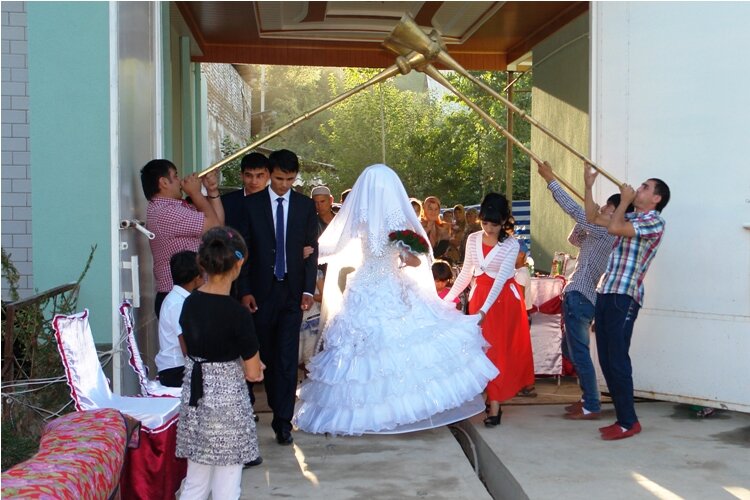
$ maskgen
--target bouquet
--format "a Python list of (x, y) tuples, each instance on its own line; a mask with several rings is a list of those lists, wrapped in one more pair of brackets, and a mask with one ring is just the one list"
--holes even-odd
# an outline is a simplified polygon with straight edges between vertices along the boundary
[(401, 230), (397, 231), (394, 231), (389, 234), (389, 240), (394, 243), (394, 244), (415, 254), (427, 254), (429, 251), (429, 244), (421, 235), (411, 230)]

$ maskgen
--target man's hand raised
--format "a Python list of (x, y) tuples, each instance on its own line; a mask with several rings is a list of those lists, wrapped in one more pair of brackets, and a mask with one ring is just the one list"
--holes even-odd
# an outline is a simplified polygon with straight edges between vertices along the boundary
[(636, 197), (636, 192), (632, 186), (628, 184), (624, 183), (620, 186), (621, 199), (620, 203), (625, 203), (626, 206), (633, 202)]
[(551, 165), (546, 161), (542, 162), (537, 162), (538, 168), (538, 172), (543, 179), (549, 184), (551, 182), (555, 179), (552, 169)]
[(181, 187), (184, 193), (194, 199), (201, 194), (201, 181), (197, 174), (193, 173), (185, 177), (181, 180)]
[(599, 172), (593, 165), (587, 162), (584, 162), (584, 180), (586, 188), (592, 188), (597, 176), (598, 176)]

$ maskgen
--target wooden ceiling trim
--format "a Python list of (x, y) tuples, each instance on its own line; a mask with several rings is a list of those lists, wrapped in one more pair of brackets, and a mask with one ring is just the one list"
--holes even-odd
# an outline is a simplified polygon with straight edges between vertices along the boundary
[[(395, 55), (374, 43), (371, 50), (351, 50), (343, 49), (339, 46), (292, 46), (270, 45), (239, 46), (235, 45), (208, 45), (201, 56), (191, 58), (196, 62), (243, 64), (293, 65), (310, 66), (351, 67), (385, 68), (395, 63)], [(505, 54), (497, 53), (481, 53), (466, 52), (462, 53), (450, 53), (466, 70), (487, 70), (502, 71), (507, 68), (507, 59)], [(449, 69), (440, 66), (436, 64), (439, 69)]]
[(381, 15), (370, 14), (366, 15), (340, 14), (332, 14), (326, 16), (327, 19), (354, 20), (380, 20), (397, 21), (401, 19), (401, 16)]
[(308, 1), (307, 4), (308, 8), (308, 12), (306, 17), (300, 23), (322, 22), (326, 20), (327, 1)]
[(203, 62), (241, 64), (295, 65), (304, 66), (357, 67), (384, 68), (394, 64), (396, 58), (384, 50), (369, 52), (345, 50), (335, 47), (300, 47), (291, 49), (287, 47), (277, 46), (252, 47), (226, 46), (209, 46), (202, 57), (192, 59), (197, 62)]
[(187, 5), (183, 5), (183, 2), (176, 2), (179, 11), (184, 20), (194, 37), (202, 52), (205, 54), (208, 43), (205, 39), (203, 33), (197, 20), (194, 18), (193, 13)]
[(564, 26), (589, 10), (589, 2), (577, 2), (563, 11), (557, 16), (548, 22), (538, 28), (527, 36), (521, 41), (508, 49), (507, 53), (508, 57), (508, 61), (513, 62), (527, 53), (540, 42)]
[(432, 20), (434, 16), (444, 3), (445, 2), (439, 1), (426, 1), (424, 3), (414, 19), (417, 25), (422, 26), (432, 26)]
[[(485, 16), (497, 6), (493, 4), (488, 7), (482, 14), (482, 15), (477, 17), (475, 21), (465, 30), (463, 34), (456, 38), (460, 39), (458, 40), (465, 38), (467, 33), (473, 34), (485, 24), (487, 23)], [(470, 35), (467, 39), (471, 39)], [(464, 40), (463, 43), (464, 43), (468, 40)]]

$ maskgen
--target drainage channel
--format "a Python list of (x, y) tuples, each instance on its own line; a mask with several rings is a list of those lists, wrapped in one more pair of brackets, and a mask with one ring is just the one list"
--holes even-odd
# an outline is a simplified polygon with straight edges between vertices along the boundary
[(504, 465), (500, 459), (486, 443), (470, 420), (464, 420), (448, 426), (470, 463), (492, 498), (496, 500), (525, 500), (529, 499), (521, 486)]

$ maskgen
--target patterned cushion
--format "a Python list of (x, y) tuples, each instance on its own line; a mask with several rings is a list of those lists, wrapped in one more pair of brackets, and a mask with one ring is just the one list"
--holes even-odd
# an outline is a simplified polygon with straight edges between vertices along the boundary
[(41, 440), (39, 452), (30, 459), (2, 473), (2, 498), (75, 499), (107, 499), (117, 490), (126, 453), (132, 435), (137, 446), (139, 424), (114, 409), (105, 408), (72, 413), (59, 418), (48, 424)]

